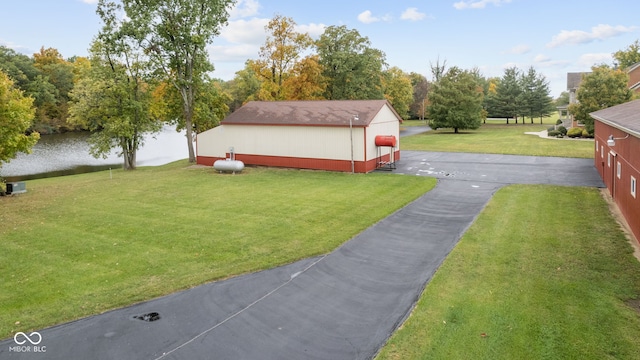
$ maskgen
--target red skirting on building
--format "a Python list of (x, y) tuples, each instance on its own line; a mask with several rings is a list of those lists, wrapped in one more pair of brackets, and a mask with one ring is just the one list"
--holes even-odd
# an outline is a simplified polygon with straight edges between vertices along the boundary
[[(241, 154), (235, 153), (235, 159), (243, 162), (247, 165), (251, 165), (277, 167), (307, 169), (324, 170), (328, 171), (351, 172), (351, 160), (346, 160), (324, 159), (291, 157), (256, 155)], [(381, 159), (372, 159), (366, 162), (358, 161), (354, 161), (354, 171), (357, 173), (365, 173), (370, 172), (376, 169), (376, 165), (380, 162), (389, 160), (389, 154), (385, 154)], [(222, 160), (225, 158), (201, 156), (197, 156), (197, 163), (201, 165), (210, 166), (217, 160)], [(400, 150), (394, 153), (396, 161), (400, 159)]]

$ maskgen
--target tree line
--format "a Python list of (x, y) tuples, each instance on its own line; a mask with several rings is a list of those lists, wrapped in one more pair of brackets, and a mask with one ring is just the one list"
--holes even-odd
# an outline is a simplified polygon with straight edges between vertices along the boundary
[[(488, 117), (533, 121), (551, 114), (555, 109), (546, 78), (532, 67), (524, 71), (514, 67), (506, 69), (502, 77), (486, 78), (476, 69), (447, 68), (446, 62), (430, 65), (432, 80), (418, 73), (407, 73), (397, 67), (389, 67), (384, 52), (373, 47), (368, 38), (345, 26), (328, 26), (316, 41), (298, 29), (293, 18), (277, 15), (265, 26), (266, 38), (256, 59), (249, 59), (232, 80), (224, 81), (210, 77), (213, 67), (206, 50), (225, 24), (235, 0), (99, 0), (96, 11), (103, 25), (91, 45), (88, 57), (73, 57), (66, 59), (54, 48), (43, 48), (31, 58), (0, 45), (0, 70), (7, 78), (0, 78), (0, 86), (16, 90), (31, 101), (23, 114), (33, 113), (27, 127), (15, 127), (23, 135), (35, 134), (20, 144), (33, 144), (36, 134), (80, 130), (91, 130), (91, 151), (94, 156), (104, 156), (114, 148), (119, 149), (126, 169), (135, 169), (135, 156), (145, 133), (157, 132), (164, 123), (174, 123), (179, 130), (186, 130), (190, 161), (196, 161), (191, 140), (195, 134), (216, 126), (228, 114), (249, 101), (304, 100), (387, 99), (404, 119), (429, 118), (433, 127), (448, 127), (456, 129), (476, 128)], [(620, 59), (627, 56), (630, 51), (621, 51)]]

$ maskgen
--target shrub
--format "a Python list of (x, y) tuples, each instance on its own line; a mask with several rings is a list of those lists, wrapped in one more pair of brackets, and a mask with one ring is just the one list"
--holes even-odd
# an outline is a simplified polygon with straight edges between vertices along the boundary
[(556, 125), (560, 125), (563, 124), (562, 120), (558, 119), (556, 122)]
[(582, 136), (583, 129), (578, 127), (574, 127), (570, 129), (569, 129), (566, 135), (572, 138), (577, 138)]
[(547, 130), (548, 131), (555, 131), (555, 129), (556, 131), (555, 126), (550, 126), (552, 127), (548, 127)]
[(582, 133), (582, 137), (587, 138), (593, 138), (594, 136), (594, 135), (589, 133), (587, 129), (583, 129)]
[(555, 130), (551, 130), (553, 131), (548, 131), (548, 137), (558, 137), (558, 136), (562, 137), (562, 135), (559, 131)]
[(560, 126), (556, 129), (561, 133), (562, 133), (563, 137), (565, 135), (567, 135), (567, 130), (564, 126)]

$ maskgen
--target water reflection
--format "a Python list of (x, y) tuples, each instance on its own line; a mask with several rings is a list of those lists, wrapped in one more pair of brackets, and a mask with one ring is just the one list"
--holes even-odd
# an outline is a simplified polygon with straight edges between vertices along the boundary
[[(9, 181), (27, 180), (29, 179), (74, 174), (122, 167), (123, 159), (117, 156), (117, 151), (113, 151), (106, 159), (96, 159), (89, 154), (88, 133), (64, 133), (66, 134), (43, 135), (33, 148), (31, 154), (20, 154), (8, 163), (4, 163), (0, 169), (0, 175)], [(177, 133), (174, 126), (165, 126), (160, 133), (145, 138), (144, 144), (137, 154), (137, 166), (154, 166), (161, 165), (178, 160), (188, 158), (188, 151), (184, 132)]]

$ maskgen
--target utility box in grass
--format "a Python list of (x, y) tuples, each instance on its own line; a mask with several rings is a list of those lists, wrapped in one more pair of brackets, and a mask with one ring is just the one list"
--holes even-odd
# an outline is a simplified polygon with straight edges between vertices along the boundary
[(6, 183), (6, 191), (7, 195), (15, 194), (26, 193), (26, 182), (8, 182), (10, 183)]

